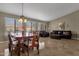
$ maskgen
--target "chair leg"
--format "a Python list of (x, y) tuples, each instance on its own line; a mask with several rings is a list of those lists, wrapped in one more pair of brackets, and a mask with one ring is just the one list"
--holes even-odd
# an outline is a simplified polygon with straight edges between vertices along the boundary
[(12, 51), (10, 43), (9, 46), (9, 55), (12, 56)]
[(27, 47), (27, 54), (29, 57), (29, 47)]
[(37, 53), (39, 56), (39, 43), (37, 46)]

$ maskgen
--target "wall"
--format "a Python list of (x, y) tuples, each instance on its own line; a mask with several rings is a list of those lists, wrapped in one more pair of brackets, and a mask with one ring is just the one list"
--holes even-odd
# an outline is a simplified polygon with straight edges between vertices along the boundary
[(4, 17), (0, 15), (0, 41), (6, 40), (5, 39), (4, 35), (5, 29), (4, 22), (3, 18)]
[(54, 30), (59, 30), (59, 28), (58, 24), (64, 22), (65, 22), (65, 30), (71, 30), (73, 34), (72, 39), (79, 39), (79, 11), (75, 11), (77, 12), (74, 12), (65, 16), (59, 18), (51, 21), (49, 23), (49, 32), (53, 31)]

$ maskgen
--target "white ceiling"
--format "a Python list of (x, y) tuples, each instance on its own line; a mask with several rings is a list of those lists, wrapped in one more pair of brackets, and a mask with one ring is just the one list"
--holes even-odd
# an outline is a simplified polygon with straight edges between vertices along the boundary
[[(38, 20), (47, 21), (53, 20), (57, 18), (68, 14), (76, 11), (79, 10), (79, 3), (25, 3), (24, 6), (24, 13), (23, 11), (24, 16), (36, 19)], [(18, 3), (5, 3), (7, 4), (3, 3), (5, 4), (1, 3), (0, 4), (0, 11), (3, 12), (4, 12), (17, 15), (22, 15), (22, 4)]]

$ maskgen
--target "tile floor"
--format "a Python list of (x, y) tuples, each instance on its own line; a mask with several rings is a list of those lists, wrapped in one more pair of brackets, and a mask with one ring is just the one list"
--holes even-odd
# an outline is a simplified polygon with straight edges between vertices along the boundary
[[(41, 43), (42, 42), (45, 42), (45, 48), (40, 50), (40, 56), (79, 56), (79, 40), (74, 40), (62, 39), (60, 40), (47, 38), (40, 38)], [(4, 56), (4, 48), (5, 50), (8, 46), (8, 43), (7, 42), (5, 43), (0, 43), (0, 56)], [(32, 56), (33, 56), (33, 55), (32, 54)]]

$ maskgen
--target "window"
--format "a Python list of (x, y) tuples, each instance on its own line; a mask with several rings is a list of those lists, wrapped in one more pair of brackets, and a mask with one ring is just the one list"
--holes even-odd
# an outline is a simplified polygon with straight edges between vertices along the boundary
[(14, 31), (14, 18), (5, 17), (5, 23), (6, 31)]
[[(22, 23), (18, 22), (19, 21), (14, 18), (6, 17), (5, 18), (5, 22), (6, 32), (10, 31), (14, 31), (15, 29), (14, 27), (15, 25), (14, 21), (16, 21), (16, 29), (18, 31), (22, 31)], [(26, 31), (29, 32), (31, 31), (32, 22), (31, 21), (27, 21), (26, 24)]]
[[(22, 25), (22, 23), (18, 22), (19, 21), (14, 18), (6, 17), (5, 18), (5, 22), (6, 32), (10, 31), (14, 31), (15, 29), (14, 25), (15, 27), (15, 20), (16, 22), (16, 30), (18, 31), (22, 31), (23, 30)], [(34, 31), (38, 31), (45, 30), (45, 26), (44, 23), (39, 22), (35, 21), (27, 21), (26, 24), (26, 31), (29, 32)]]

